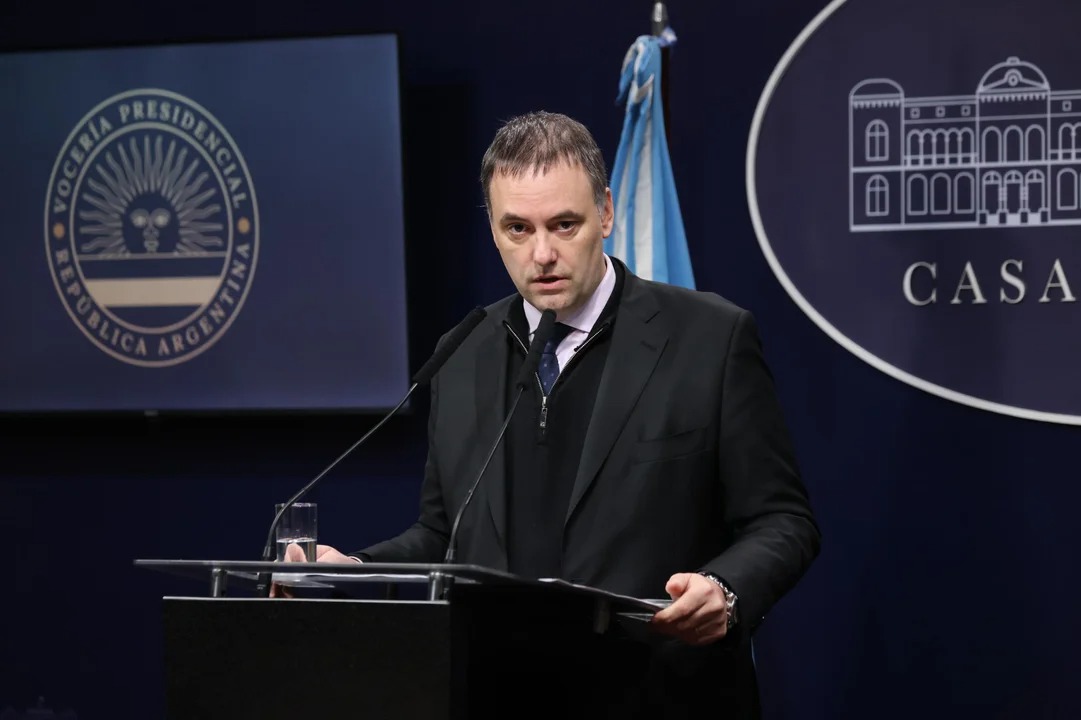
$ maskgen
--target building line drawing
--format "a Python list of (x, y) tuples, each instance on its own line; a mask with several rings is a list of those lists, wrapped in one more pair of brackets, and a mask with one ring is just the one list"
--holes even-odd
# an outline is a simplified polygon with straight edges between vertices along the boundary
[(1052, 91), (1044, 73), (1033, 64), (1013, 56), (987, 70), (970, 96), (906, 97), (900, 84), (886, 78), (868, 78), (856, 84), (849, 94), (849, 225), (852, 232), (1069, 225), (1081, 225), (1081, 90)]

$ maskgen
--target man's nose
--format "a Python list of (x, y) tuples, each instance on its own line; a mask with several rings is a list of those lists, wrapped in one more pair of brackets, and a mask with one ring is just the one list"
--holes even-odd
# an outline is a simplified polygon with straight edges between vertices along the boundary
[(548, 236), (546, 231), (542, 230), (536, 234), (533, 250), (533, 259), (536, 264), (540, 266), (547, 266), (553, 264), (557, 258), (555, 248)]

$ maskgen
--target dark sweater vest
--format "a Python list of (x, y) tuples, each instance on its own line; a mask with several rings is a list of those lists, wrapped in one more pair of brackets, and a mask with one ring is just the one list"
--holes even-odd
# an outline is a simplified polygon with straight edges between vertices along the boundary
[[(599, 384), (604, 368), (623, 284), (622, 270), (617, 263), (615, 288), (590, 335), (562, 370), (548, 397), (542, 426), (542, 390), (537, 377), (523, 394), (505, 437), (508, 570), (526, 577), (560, 577), (562, 573), (562, 545), (564, 522)], [(508, 391), (506, 406), (508, 410), (516, 392), (513, 385), (526, 354), (521, 344), (529, 345), (529, 332), (522, 305), (520, 299), (512, 305), (508, 319), (518, 339), (509, 334)]]

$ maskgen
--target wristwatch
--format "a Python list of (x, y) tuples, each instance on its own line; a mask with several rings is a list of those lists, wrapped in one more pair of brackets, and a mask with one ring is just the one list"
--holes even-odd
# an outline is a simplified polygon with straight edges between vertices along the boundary
[(727, 610), (727, 630), (731, 630), (734, 625), (738, 622), (738, 597), (719, 576), (711, 572), (701, 572), (699, 573), (719, 586), (724, 592)]

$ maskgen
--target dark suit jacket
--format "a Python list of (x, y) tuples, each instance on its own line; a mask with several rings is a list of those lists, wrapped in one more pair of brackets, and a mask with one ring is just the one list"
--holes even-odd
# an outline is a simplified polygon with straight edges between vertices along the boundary
[[(665, 598), (665, 583), (674, 572), (713, 571), (737, 593), (740, 622), (732, 636), (710, 648), (668, 647), (669, 654), (713, 701), (726, 717), (754, 717), (757, 698), (748, 638), (770, 609), (798, 580), (818, 553), (820, 539), (751, 314), (715, 295), (647, 281), (626, 271), (621, 300), (564, 527), (564, 579), (638, 597)], [(401, 535), (360, 552), (378, 562), (440, 562), (445, 552), (449, 526), (499, 429), (505, 410), (508, 342), (504, 322), (513, 303), (522, 301), (516, 294), (488, 307), (488, 316), (444, 366), (432, 386), (429, 425), (429, 450), (418, 521)], [(460, 525), (457, 562), (506, 569), (504, 457), (497, 451)]]

